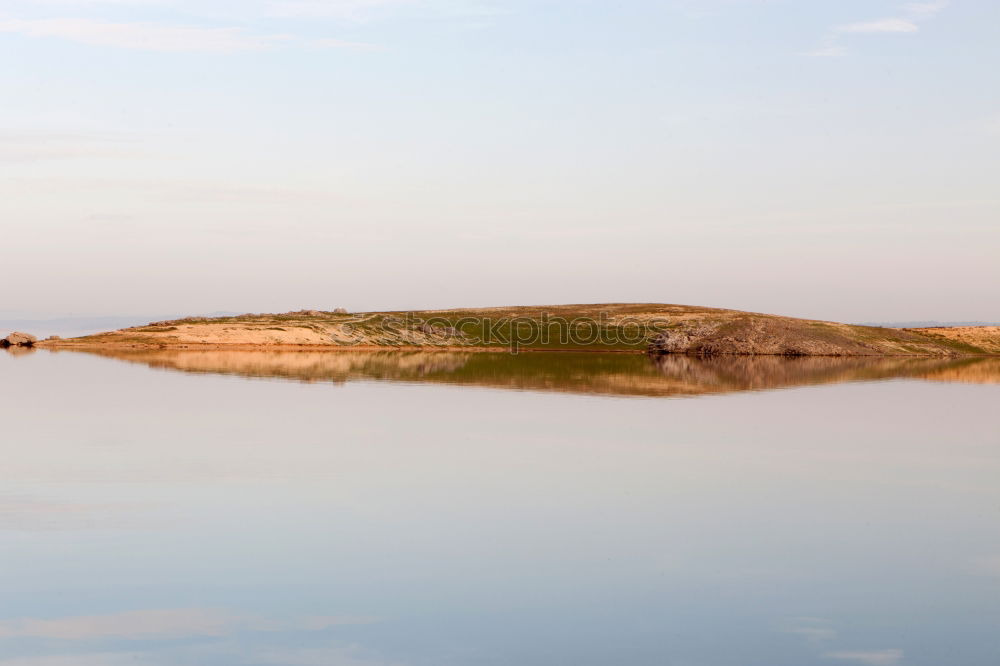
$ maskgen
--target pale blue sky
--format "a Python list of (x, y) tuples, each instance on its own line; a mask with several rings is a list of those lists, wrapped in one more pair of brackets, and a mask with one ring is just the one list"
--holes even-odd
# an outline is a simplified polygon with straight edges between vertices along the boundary
[(984, 0), (942, 2), (687, 0), (652, 2), (475, 0), (0, 0), (0, 267), (25, 284), (0, 298), (0, 314), (34, 316), (333, 308), (370, 309), (609, 301), (650, 301), (699, 304), (849, 321), (915, 319), (1000, 319), (1000, 85), (1000, 3)]

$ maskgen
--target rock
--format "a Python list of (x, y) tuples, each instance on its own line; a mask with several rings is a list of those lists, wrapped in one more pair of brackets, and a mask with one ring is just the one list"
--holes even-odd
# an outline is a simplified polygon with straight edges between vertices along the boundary
[(666, 331), (660, 333), (651, 339), (648, 346), (648, 351), (655, 353), (682, 353), (686, 352), (690, 349), (692, 337), (685, 331)]
[(348, 314), (348, 311), (344, 308), (336, 308), (333, 312), (336, 314)]
[(417, 329), (422, 333), (428, 336), (444, 338), (454, 338), (461, 337), (462, 333), (456, 327), (432, 325), (424, 323)]
[(742, 355), (815, 356), (868, 355), (878, 352), (876, 348), (855, 337), (835, 324), (761, 316), (741, 316), (722, 321), (683, 321), (660, 332), (649, 341), (648, 352), (655, 354)]
[(29, 334), (18, 332), (13, 332), (1, 341), (0, 339), (0, 346), (7, 347), (31, 347), (37, 342), (37, 338), (34, 336)]
[(649, 341), (648, 350), (653, 353), (688, 353), (695, 351), (696, 345), (714, 333), (719, 325), (699, 322), (689, 323), (663, 330)]

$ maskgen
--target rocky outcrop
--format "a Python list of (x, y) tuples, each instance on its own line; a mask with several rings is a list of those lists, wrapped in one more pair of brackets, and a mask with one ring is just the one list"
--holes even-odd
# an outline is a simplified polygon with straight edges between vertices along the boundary
[(953, 355), (959, 351), (937, 345), (926, 337), (903, 331), (842, 325), (828, 322), (820, 322), (768, 316), (739, 316), (723, 320), (688, 320), (661, 331), (649, 340), (648, 351), (654, 354), (737, 355), (823, 356), (859, 356), (897, 354)]
[(37, 341), (36, 337), (32, 335), (20, 332), (14, 332), (1, 340), (0, 341), (0, 346), (5, 347), (33, 347)]
[(653, 353), (692, 353), (696, 351), (701, 342), (709, 338), (722, 326), (722, 322), (703, 322), (695, 321), (664, 330), (652, 338), (649, 345), (649, 351)]

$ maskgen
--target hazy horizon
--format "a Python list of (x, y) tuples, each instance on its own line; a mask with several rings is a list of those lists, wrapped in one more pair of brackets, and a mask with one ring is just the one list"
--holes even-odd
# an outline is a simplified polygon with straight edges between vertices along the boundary
[(1000, 59), (1000, 5), (982, 0), (813, 3), (741, 0), (599, 2), (404, 0), (7, 0), (0, 9), (0, 66), (6, 95), (0, 110), (0, 258), (9, 282), (0, 311), (26, 318), (321, 309), (398, 310), (524, 304), (651, 302), (699, 305), (838, 321), (999, 321), (1000, 92), (991, 82)]

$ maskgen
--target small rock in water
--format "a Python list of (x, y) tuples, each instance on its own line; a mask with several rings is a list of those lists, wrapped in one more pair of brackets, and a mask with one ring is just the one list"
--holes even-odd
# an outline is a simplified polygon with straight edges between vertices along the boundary
[(5, 338), (0, 341), (0, 346), (7, 347), (32, 347), (38, 339), (34, 336), (29, 334), (18, 332), (13, 332)]

